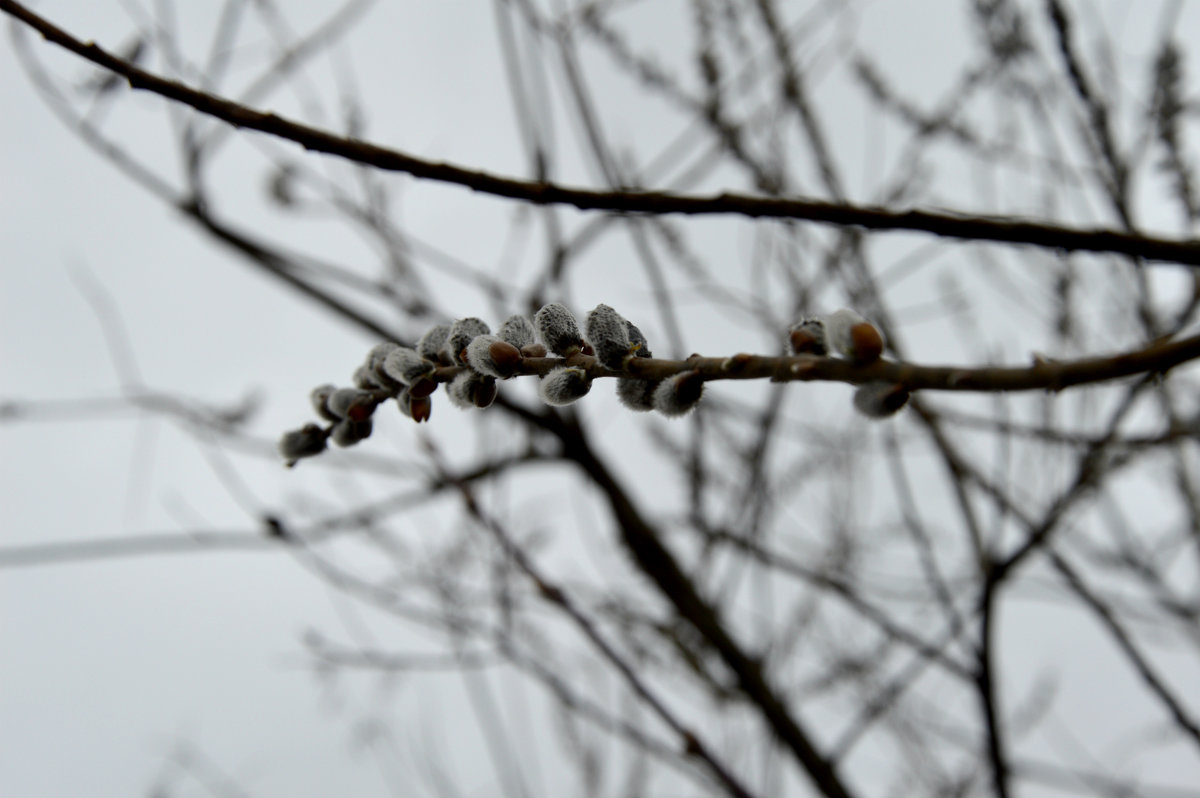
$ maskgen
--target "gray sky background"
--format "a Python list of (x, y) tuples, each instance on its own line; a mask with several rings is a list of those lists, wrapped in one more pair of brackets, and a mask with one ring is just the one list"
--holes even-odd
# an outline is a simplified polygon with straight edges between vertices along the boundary
[[(189, 435), (167, 418), (125, 410), (74, 413), (71, 402), (120, 396), (124, 379), (103, 336), (96, 296), (117, 312), (144, 389), (232, 407), (247, 394), (262, 400), (250, 431), (267, 441), (308, 418), (307, 393), (315, 383), (346, 379), (372, 341), (251, 270), (209, 242), (78, 141), (40, 101), (18, 63), (7, 29), (0, 66), (0, 399), (38, 402), (40, 418), (0, 425), (0, 546), (209, 530), (256, 534), (251, 514), (303, 502), (332, 504), (334, 496), (383, 496), (385, 487), (317, 463), (288, 472), (272, 458), (227, 453)], [(384, 795), (422, 768), (422, 757), (450, 762), (470, 795), (487, 795), (495, 779), (476, 745), (455, 737), (460, 725), (473, 723), (462, 680), (451, 673), (425, 682), (314, 678), (300, 639), (309, 629), (340, 638), (351, 616), (393, 647), (422, 646), (421, 635), (352, 608), (309, 570), (303, 557), (267, 549), (155, 556), (0, 571), (0, 793), (6, 796), (146, 795), (157, 777), (169, 780), (175, 796), (222, 794), (173, 769), (171, 756), (198, 755), (255, 796)], [(389, 2), (378, 3), (348, 41), (304, 76), (331, 98), (332, 74), (352, 75), (367, 109), (367, 138), (420, 155), (516, 175), (526, 171), (496, 42), (491, 4), (479, 2)], [(960, 4), (926, 1), (858, 3), (844, 34), (888, 65), (895, 86), (936, 97), (971, 47)], [(537, 264), (538, 233), (511, 238), (517, 207), (393, 175), (403, 190), (399, 214), (412, 232), (481, 270), (518, 280)], [(293, 247), (376, 270), (372, 249), (319, 218), (300, 226), (267, 207), (262, 151), (300, 155), (290, 145), (246, 135), (226, 152), (211, 177), (225, 215), (249, 227), (285, 233)], [(860, 94), (845, 91), (841, 64), (818, 83), (821, 108), (837, 120), (836, 147), (863, 165), (850, 193), (868, 201), (874, 170), (892, 168), (898, 142), (870, 125)], [(636, 152), (651, 151), (681, 130), (668, 112), (628, 99), (628, 86), (595, 71), (607, 132)], [(44, 0), (36, 10), (80, 37), (116, 49), (150, 10), (141, 3)], [(600, 247), (570, 286), (578, 309), (608, 300), (633, 317), (654, 305), (640, 276), (607, 269), (624, 252)], [(175, 170), (169, 116), (159, 98), (123, 94), (111, 119), (125, 146)], [(1022, 655), (1032, 671), (1096, 643), (1093, 633), (1045, 618), (1040, 604), (1005, 620), (1024, 629)], [(683, 305), (688, 349), (713, 354), (774, 348), (736, 316), (715, 322)], [(1037, 344), (1036, 331), (990, 335), (1013, 323), (1012, 307), (982, 300), (975, 319), (999, 359), (1021, 357)], [(667, 64), (681, 57), (683, 34), (664, 25), (675, 3), (648, 3), (629, 12), (637, 41), (655, 43)], [(1155, 27), (1132, 3), (1101, 3), (1129, 58), (1140, 57)], [(909, 344), (928, 362), (979, 359), (943, 326), (909, 329)], [(431, 429), (444, 454), (465, 459), (477, 452), (469, 424), (457, 410), (438, 406)], [(735, 275), (755, 254), (744, 226), (712, 223), (712, 256)], [(204, 54), (218, 3), (178, 3), (184, 51)], [(1110, 725), (1120, 713), (1096, 698), (1095, 684), (1061, 685), (1059, 699), (1076, 717)], [(449, 313), (497, 319), (497, 312), (469, 281), (434, 286)], [(375, 455), (418, 464), (413, 431), (395, 418), (368, 442)], [(54, 73), (81, 85), (96, 75), (81, 61), (25, 36)], [(308, 30), (331, 6), (318, 0), (282, 3), (294, 30)], [(566, 182), (594, 183), (590, 167), (571, 158), (573, 130), (559, 124)], [(261, 105), (339, 127), (336, 105), (314, 118), (286, 91)], [(917, 307), (939, 289), (938, 274), (896, 288)], [(565, 529), (587, 532), (602, 525), (551, 499)], [(1200, 770), (1170, 758), (1158, 780), (1186, 784)], [(844, 395), (836, 406), (814, 390), (815, 421), (844, 417)], [(947, 205), (968, 199), (976, 182), (939, 186)], [(1183, 42), (1200, 37), (1200, 6), (1187, 4)], [(599, 427), (620, 412), (607, 394), (590, 409)], [(349, 173), (346, 165), (310, 156), (310, 165), (336, 179)], [(920, 246), (919, 237), (896, 235), (885, 245), (897, 256)], [(389, 722), (387, 744), (364, 743), (375, 717)], [(555, 794), (554, 764), (542, 765), (543, 793)], [(232, 466), (253, 491), (247, 496), (222, 475)], [(646, 467), (646, 489), (668, 491)]]

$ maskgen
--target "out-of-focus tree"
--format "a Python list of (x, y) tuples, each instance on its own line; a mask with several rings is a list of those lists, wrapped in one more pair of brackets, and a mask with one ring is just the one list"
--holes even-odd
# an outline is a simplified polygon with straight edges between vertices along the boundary
[[(480, 315), (491, 325), (559, 301), (578, 313), (606, 302), (643, 330), (656, 358), (628, 366), (641, 377), (685, 374), (706, 394), (682, 420), (628, 411), (611, 397), (612, 375), (584, 353), (571, 356), (593, 388), (570, 407), (548, 407), (533, 389), (555, 360), (521, 359), (486, 411), (451, 408), (445, 384), (430, 395), (428, 424), (407, 390), (368, 382), (359, 426), (320, 420), (309, 435), (358, 445), (304, 460), (293, 473), (313, 495), (265, 502), (259, 536), (153, 538), (4, 551), (6, 565), (161, 547), (260, 545), (301, 552), (316, 576), (436, 644), (419, 652), (320, 634), (306, 640), (313, 662), (326, 671), (422, 674), (432, 666), (484, 671), (495, 690), (527, 692), (527, 717), (503, 718), (482, 690), (471, 736), (487, 748), (497, 793), (533, 795), (535, 760), (563, 794), (898, 795), (1193, 795), (1200, 768), (1200, 405), (1192, 360), (1200, 355), (1195, 134), (1198, 109), (1180, 3), (1129, 4), (1115, 23), (1110, 4), (977, 0), (952, 7), (972, 39), (922, 84), (906, 75), (906, 46), (887, 53), (860, 48), (856, 31), (885, 9), (852, 3), (704, 0), (676, 3), (495, 1), (491, 16), (521, 151), (452, 164), (394, 146), (374, 122), (416, 112), (362, 101), (351, 77), (356, 32), (386, 10), (352, 0), (304, 35), (292, 33), (283, 3), (226, 0), (197, 52), (160, 15), (106, 49), (64, 14), (0, 0), (14, 24), (14, 46), (50, 107), (89, 146), (239, 259), (365, 333), (362, 351), (347, 351), (345, 374), (311, 373), (311, 382), (346, 386), (372, 343), (413, 345), (433, 326)], [(888, 343), (880, 362), (788, 351), (791, 325), (845, 306), (869, 318)], [(178, 398), (137, 396), (138, 406), (201, 427), (247, 457), (262, 453), (244, 414), (200, 410)], [(177, 161), (124, 147), (119, 115), (152, 94), (170, 116)], [(490, 263), (459, 258), (460, 239), (434, 240), (405, 214), (425, 200), (456, 207), (460, 236), (496, 239)], [(906, 407), (880, 421), (855, 412), (873, 388)], [(335, 245), (298, 252), (290, 237), (318, 223)], [(258, 171), (222, 167), (243, 141), (257, 149)], [(361, 236), (374, 258), (339, 263), (332, 253)], [(453, 778), (431, 763), (424, 789), (455, 794)], [(1049, 667), (1037, 641), (1079, 639)], [(64, 47), (78, 59), (55, 72), (42, 61)], [(1124, 30), (1134, 14), (1154, 19), (1138, 41)], [(433, 374), (444, 382), (464, 368), (446, 361)], [(251, 195), (261, 199), (261, 225), (245, 209)], [(295, 397), (297, 428), (309, 412), (306, 397)], [(9, 403), (10, 422), (39, 409)], [(556, 729), (550, 744), (527, 730)], [(79, 58), (97, 69), (80, 82)], [(349, 470), (360, 489), (341, 490)]]

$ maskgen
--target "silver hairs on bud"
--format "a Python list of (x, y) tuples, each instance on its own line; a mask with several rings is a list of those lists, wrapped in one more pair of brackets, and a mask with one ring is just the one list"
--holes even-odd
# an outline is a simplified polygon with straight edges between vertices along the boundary
[(629, 325), (623, 317), (611, 307), (605, 304), (600, 304), (587, 314), (585, 321), (586, 339), (591, 345), (599, 362), (609, 369), (616, 371), (623, 370), (627, 361), (631, 356), (631, 343), (629, 335)]
[(560, 367), (553, 370), (540, 380), (539, 393), (545, 403), (554, 406), (565, 406), (575, 402), (587, 394), (591, 387), (591, 381), (583, 369), (571, 367)]
[(446, 385), (446, 392), (452, 404), (461, 409), (485, 408), (490, 405), (497, 395), (497, 386), (494, 378), (472, 370), (462, 370), (452, 381)]
[(468, 365), (463, 358), (463, 351), (474, 338), (480, 335), (486, 335), (490, 333), (490, 329), (487, 324), (477, 317), (468, 317), (454, 322), (448, 332), (444, 350), (454, 364), (463, 366)]
[(396, 342), (384, 342), (374, 346), (368, 353), (364, 365), (375, 383), (386, 388), (397, 388), (396, 380), (384, 370), (384, 363), (389, 353), (401, 347)]
[(704, 381), (699, 372), (692, 371), (675, 374), (663, 380), (655, 389), (652, 400), (654, 409), (668, 417), (678, 417), (687, 414), (698, 404), (703, 394)]
[(564, 305), (557, 303), (551, 303), (544, 306), (535, 314), (534, 325), (538, 336), (542, 342), (551, 352), (566, 357), (580, 351), (582, 340), (576, 319)]
[(808, 354), (820, 356), (827, 356), (829, 349), (824, 322), (820, 318), (812, 317), (805, 317), (789, 329), (788, 343), (792, 354)]
[(366, 363), (364, 363), (356, 368), (352, 376), (352, 382), (355, 387), (362, 390), (375, 390), (384, 387), (379, 382), (376, 376)]
[(446, 342), (450, 329), (450, 325), (438, 324), (426, 331), (418, 341), (416, 349), (420, 356), (435, 363), (439, 362), (439, 356)]
[(330, 435), (331, 440), (339, 447), (349, 447), (369, 437), (373, 429), (373, 421), (369, 418), (362, 420), (354, 420), (347, 418), (337, 423), (333, 428)]
[(830, 350), (860, 364), (870, 363), (878, 360), (884, 346), (883, 336), (878, 329), (854, 310), (843, 308), (824, 317), (823, 323)]
[(651, 358), (652, 356), (646, 337), (638, 327), (626, 319), (627, 333), (630, 341), (631, 347), (634, 351), (635, 356), (643, 358)]
[(310, 400), (315, 412), (322, 418), (328, 421), (336, 421), (341, 418), (333, 413), (328, 406), (329, 399), (337, 389), (333, 384), (323, 384), (313, 389), (310, 394)]
[(435, 368), (435, 364), (424, 358), (415, 350), (407, 347), (395, 346), (387, 354), (382, 364), (381, 370), (393, 380), (403, 385), (408, 386), (431, 374)]
[(628, 377), (621, 377), (617, 379), (616, 393), (620, 402), (628, 409), (639, 412), (648, 412), (655, 409), (653, 396), (659, 384), (655, 381)]
[(286, 432), (278, 443), (278, 451), (290, 468), (300, 459), (313, 456), (322, 453), (326, 448), (327, 435), (323, 429), (317, 425), (310, 423), (299, 429)]
[(895, 414), (907, 404), (909, 397), (909, 391), (901, 384), (878, 381), (867, 383), (859, 386), (854, 393), (853, 404), (858, 411), (869, 418), (878, 419), (886, 418)]
[(522, 354), (516, 346), (493, 335), (480, 335), (473, 339), (466, 349), (468, 363), (471, 368), (480, 373), (498, 378), (505, 379), (514, 375), (522, 360)]
[(334, 391), (329, 397), (326, 404), (330, 412), (340, 419), (361, 420), (370, 416), (376, 404), (375, 395), (370, 391), (354, 388), (342, 388)]
[(509, 317), (503, 322), (497, 332), (497, 336), (502, 340), (514, 346), (519, 350), (534, 343), (536, 334), (533, 324), (526, 316), (517, 314)]

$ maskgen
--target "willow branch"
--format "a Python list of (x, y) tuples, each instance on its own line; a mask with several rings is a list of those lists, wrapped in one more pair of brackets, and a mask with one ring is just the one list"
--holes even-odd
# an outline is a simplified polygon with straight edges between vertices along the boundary
[(569, 205), (580, 209), (643, 214), (724, 215), (801, 220), (828, 225), (883, 230), (919, 231), (954, 239), (1027, 245), (1058, 250), (1116, 253), (1154, 261), (1200, 266), (1200, 241), (1168, 239), (1106, 229), (1084, 229), (1026, 221), (1011, 217), (979, 216), (920, 210), (892, 210), (883, 207), (795, 198), (771, 198), (729, 193), (701, 196), (652, 191), (600, 191), (511, 178), (448, 163), (426, 160), (400, 151), (303, 124), (208, 93), (144, 70), (91, 42), (82, 41), (16, 1), (0, 0), (0, 9), (37, 31), (46, 39), (126, 79), (133, 89), (143, 90), (180, 103), (239, 128), (253, 130), (294, 142), (306, 148), (382, 170), (405, 173), (414, 177), (462, 186), (478, 192), (539, 205)]
[[(1111, 355), (1073, 360), (1057, 360), (1035, 357), (1033, 364), (1025, 367), (992, 367), (936, 366), (884, 360), (862, 366), (846, 359), (808, 355), (774, 356), (739, 354), (723, 358), (694, 355), (684, 360), (633, 358), (623, 373), (606, 369), (592, 356), (578, 354), (566, 359), (554, 357), (524, 358), (518, 374), (542, 376), (565, 364), (586, 369), (591, 378), (628, 377), (656, 380), (687, 371), (696, 371), (706, 380), (770, 379), (777, 382), (802, 381), (833, 381), (854, 384), (885, 382), (901, 384), (911, 391), (1013, 392), (1039, 390), (1056, 391), (1075, 386), (1103, 382), (1144, 374), (1162, 374), (1183, 363), (1200, 358), (1200, 335), (1171, 341), (1156, 341), (1148, 346)], [(443, 367), (436, 371), (438, 381), (447, 381), (460, 371), (458, 367)]]

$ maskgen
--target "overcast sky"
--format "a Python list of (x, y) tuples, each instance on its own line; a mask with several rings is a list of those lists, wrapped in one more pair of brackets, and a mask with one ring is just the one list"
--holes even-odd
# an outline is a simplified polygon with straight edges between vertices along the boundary
[[(0, 793), (6, 796), (145, 796), (160, 781), (176, 796), (237, 794), (229, 784), (261, 796), (387, 795), (428, 757), (452, 762), (469, 795), (487, 795), (494, 776), (476, 748), (455, 745), (457, 724), (472, 721), (463, 680), (451, 674), (410, 691), (405, 680), (322, 679), (313, 673), (301, 639), (311, 629), (336, 638), (357, 621), (398, 648), (421, 645), (421, 637), (352, 608), (298, 556), (261, 540), (252, 518), (296, 501), (328, 501), (331, 473), (343, 490), (377, 491), (322, 466), (285, 471), (269, 454), (231, 454), (190, 434), (165, 414), (137, 412), (117, 397), (143, 391), (231, 407), (248, 398), (259, 403), (249, 433), (265, 442), (308, 419), (307, 391), (318, 382), (344, 380), (373, 340), (243, 265), (122, 175), (56, 120), (31, 85), (6, 34), (0, 65), (0, 399), (34, 403), (32, 418), (0, 426), (0, 546), (206, 531), (244, 535), (245, 548), (0, 569)], [(368, 138), (425, 156), (517, 175), (527, 170), (503, 74), (490, 3), (387, 1), (372, 9), (330, 61), (304, 75), (323, 91), (337, 78), (352, 79), (367, 102)], [(957, 3), (863, 3), (845, 32), (892, 67), (895, 85), (936, 95), (972, 45)], [(475, 267), (517, 279), (538, 242), (509, 240), (513, 209), (495, 200), (491, 215), (464, 216), (460, 189), (419, 188), (406, 184), (403, 224)], [(296, 153), (286, 145), (247, 135), (213, 174), (230, 219), (279, 230), (263, 197), (237, 194), (267, 184), (260, 151)], [(135, 1), (43, 0), (35, 8), (72, 33), (116, 50), (151, 12)], [(121, 114), (104, 107), (125, 146), (174, 171), (170, 119), (161, 100), (120, 90)], [(842, 122), (837, 145), (852, 152), (895, 146), (860, 128), (865, 109), (831, 77), (820, 85), (822, 108)], [(653, 304), (637, 277), (607, 272), (600, 248), (592, 271), (573, 281), (574, 301), (586, 308), (617, 292), (635, 308)], [(717, 326), (684, 308), (687, 349), (715, 354), (772, 347), (756, 330), (732, 342), (738, 319)], [(604, 121), (611, 135), (635, 149), (680, 133), (670, 118), (632, 104)], [(371, 262), (373, 251), (317, 218), (306, 229), (288, 228), (289, 244), (346, 262)], [(181, 3), (182, 49), (199, 60), (212, 31), (217, 3)], [(682, 34), (655, 19), (674, 19), (673, 3), (638, 10), (640, 41), (660, 41), (664, 62), (682, 45)], [(468, 280), (433, 287), (448, 313), (496, 318), (495, 310)], [(98, 76), (77, 59), (25, 35), (35, 54), (77, 88)], [(1127, 3), (1102, 3), (1133, 52), (1154, 27)], [(450, 457), (473, 455), (474, 439), (447, 407), (433, 429)], [(973, 357), (950, 335), (909, 330), (926, 362)], [(371, 443), (379, 457), (417, 464), (410, 432), (397, 422)], [(713, 246), (733, 271), (752, 255), (753, 241), (732, 237), (717, 223)], [(281, 2), (295, 31), (308, 30), (331, 6), (319, 0)], [(396, 744), (374, 746), (365, 732), (382, 712)], [(594, 183), (588, 166), (565, 157), (561, 172), (570, 183)], [(264, 101), (270, 110), (306, 115), (297, 97), (286, 92)], [(1188, 4), (1181, 41), (1200, 37), (1196, 6)], [(864, 156), (853, 194), (865, 200), (873, 161)], [(620, 98), (624, 84), (597, 79), (596, 93)], [(1200, 777), (1193, 760), (1192, 770), (1158, 774), (1168, 783)], [(335, 103), (311, 121), (341, 126)], [(333, 178), (347, 174), (344, 165), (313, 158)], [(545, 766), (541, 793), (554, 794), (553, 766)], [(237, 191), (220, 192), (222, 175), (238, 178)], [(925, 300), (921, 288), (906, 285), (913, 307)], [(1029, 646), (1055, 645), (1030, 628)], [(1088, 704), (1067, 685), (1062, 700)], [(994, 312), (984, 307), (978, 321), (986, 329)], [(897, 252), (920, 243), (900, 235)]]

